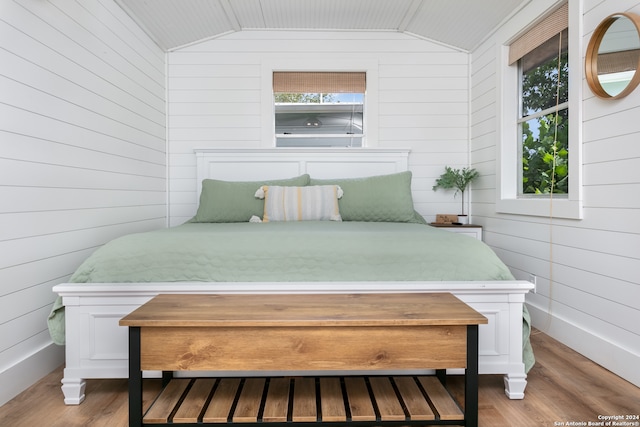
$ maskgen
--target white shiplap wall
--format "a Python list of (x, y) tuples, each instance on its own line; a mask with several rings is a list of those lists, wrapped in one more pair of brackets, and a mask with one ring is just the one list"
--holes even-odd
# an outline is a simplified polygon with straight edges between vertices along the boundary
[[(472, 209), (475, 221), (485, 226), (485, 241), (491, 245), (519, 278), (527, 280), (529, 272), (537, 275), (538, 293), (526, 296), (534, 319), (534, 325), (635, 384), (640, 385), (640, 264), (640, 123), (640, 89), (620, 101), (605, 101), (595, 98), (586, 86), (583, 69), (571, 70), (571, 78), (580, 78), (584, 87), (581, 106), (583, 114), (583, 140), (584, 220), (565, 220), (526, 216), (496, 214), (497, 121), (499, 88), (497, 84), (498, 48), (508, 37), (527, 25), (555, 2), (548, 0), (532, 3), (515, 16), (472, 54), (471, 149), (471, 164), (483, 173), (480, 182), (474, 186)], [(640, 12), (639, 0), (584, 0), (583, 51), (593, 31), (600, 21), (610, 14), (623, 11)]]
[(378, 147), (411, 147), (410, 167), (414, 174), (414, 196), (418, 210), (428, 219), (433, 220), (436, 213), (457, 213), (460, 208), (452, 193), (431, 191), (434, 181), (444, 170), (444, 165), (465, 166), (468, 161), (468, 54), (408, 35), (394, 32), (345, 31), (337, 32), (261, 31), (241, 31), (168, 53), (168, 104), (170, 167), (170, 225), (177, 225), (194, 216), (197, 206), (194, 147), (269, 147), (263, 128), (264, 120), (270, 121), (265, 90), (270, 93), (270, 68), (286, 67), (295, 62), (297, 67), (315, 69), (313, 63), (328, 67), (348, 64), (356, 70), (370, 69), (368, 98), (378, 113), (378, 120), (369, 127)]
[(166, 226), (165, 55), (112, 0), (84, 0), (80, 2), (65, 0), (3, 0), (0, 6), (0, 338), (0, 405), (62, 362), (62, 348), (51, 344), (46, 321), (54, 298), (51, 287), (65, 281), (84, 258), (109, 239), (123, 234)]

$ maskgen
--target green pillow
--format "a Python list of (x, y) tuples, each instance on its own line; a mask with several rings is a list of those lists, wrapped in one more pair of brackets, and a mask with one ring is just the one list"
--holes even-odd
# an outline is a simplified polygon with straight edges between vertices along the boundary
[(411, 188), (412, 173), (408, 171), (398, 173), (361, 178), (343, 179), (311, 179), (310, 185), (339, 185), (345, 194), (339, 201), (339, 209), (343, 221), (394, 222), (424, 223), (424, 218), (421, 222), (414, 209)]
[(199, 206), (196, 215), (190, 222), (211, 222), (215, 223), (230, 222), (248, 222), (253, 215), (262, 217), (264, 210), (264, 200), (255, 198), (255, 193), (262, 185), (293, 186), (307, 186), (310, 179), (308, 173), (297, 177), (286, 179), (242, 182), (238, 181), (226, 181), (210, 179), (203, 180)]

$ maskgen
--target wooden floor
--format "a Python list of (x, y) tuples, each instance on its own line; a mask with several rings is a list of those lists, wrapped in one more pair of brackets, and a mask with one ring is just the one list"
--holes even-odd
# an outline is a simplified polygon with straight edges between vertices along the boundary
[[(640, 415), (640, 389), (597, 365), (542, 333), (534, 331), (532, 342), (537, 361), (528, 378), (525, 400), (510, 400), (504, 396), (502, 375), (481, 375), (479, 394), (479, 427), (530, 426), (554, 426), (568, 425), (572, 422), (598, 422), (598, 415)], [(63, 368), (59, 368), (27, 390), (0, 408), (0, 426), (54, 427), (91, 426), (115, 427), (128, 425), (127, 380), (89, 380), (87, 386), (87, 399), (79, 406), (64, 406), (60, 383)], [(145, 406), (149, 404), (149, 399), (159, 392), (159, 380), (145, 380)], [(453, 377), (448, 381), (456, 398), (463, 402), (462, 377)]]

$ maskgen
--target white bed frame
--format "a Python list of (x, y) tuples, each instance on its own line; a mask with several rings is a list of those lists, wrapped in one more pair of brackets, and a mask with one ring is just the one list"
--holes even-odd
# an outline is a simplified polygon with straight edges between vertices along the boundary
[[(349, 293), (382, 292), (451, 292), (487, 317), (489, 321), (487, 325), (480, 325), (479, 338), (479, 374), (504, 374), (505, 392), (510, 399), (523, 399), (526, 385), (526, 377), (522, 354), (522, 312), (526, 293), (534, 287), (530, 282), (513, 281), (460, 282), (327, 282), (229, 283), (225, 282), (151, 283), (98, 283), (82, 284), (66, 283), (55, 286), (53, 290), (63, 297), (66, 320), (66, 363), (62, 385), (65, 404), (79, 404), (84, 400), (86, 378), (128, 378), (128, 338), (127, 329), (118, 325), (118, 320), (159, 293)], [(316, 178), (359, 177), (400, 172), (408, 169), (409, 150), (398, 149), (196, 149), (198, 192), (199, 197), (202, 179), (251, 180), (285, 178), (307, 173)], [(149, 372), (146, 376), (160, 376), (158, 372)]]

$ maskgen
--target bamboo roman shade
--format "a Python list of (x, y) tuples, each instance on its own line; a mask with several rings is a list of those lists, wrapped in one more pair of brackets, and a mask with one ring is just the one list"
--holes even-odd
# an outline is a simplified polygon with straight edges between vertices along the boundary
[(528, 53), (540, 46), (548, 40), (568, 28), (568, 3), (566, 3), (513, 42), (509, 48), (509, 65), (512, 65)]
[(366, 83), (366, 72), (273, 72), (273, 89), (274, 93), (365, 93)]

